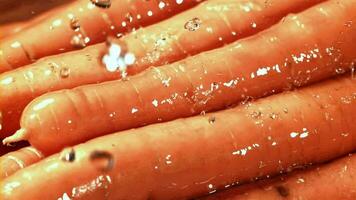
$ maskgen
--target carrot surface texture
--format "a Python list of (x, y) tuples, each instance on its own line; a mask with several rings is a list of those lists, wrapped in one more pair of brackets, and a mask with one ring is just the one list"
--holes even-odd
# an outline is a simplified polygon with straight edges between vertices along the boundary
[[(262, 33), (217, 50), (197, 55), (176, 63), (157, 68), (153, 68), (126, 81), (114, 81), (101, 84), (81, 87), (71, 90), (65, 90), (47, 94), (36, 99), (24, 110), (21, 121), (21, 129), (14, 135), (3, 140), (4, 144), (26, 139), (35, 147), (45, 154), (57, 152), (66, 146), (70, 146), (101, 135), (158, 122), (194, 115), (203, 112), (221, 109), (232, 104), (247, 100), (251, 97), (260, 97), (317, 81), (350, 69), (356, 56), (352, 45), (356, 40), (356, 30), (353, 25), (345, 27), (346, 22), (356, 19), (355, 5), (349, 1), (329, 1), (296, 15), (289, 16), (278, 25)], [(295, 38), (292, 42), (289, 38)]]
[[(135, 74), (151, 66), (157, 66), (173, 62), (197, 53), (215, 48), (255, 33), (272, 25), (290, 12), (297, 12), (321, 1), (318, 0), (299, 0), (290, 2), (286, 1), (271, 0), (266, 4), (265, 0), (248, 1), (244, 0), (211, 0), (162, 22), (139, 30), (121, 38), (117, 43), (126, 46), (127, 50), (136, 57), (136, 62), (126, 70), (129, 75)], [(80, 85), (120, 79), (121, 75), (118, 71), (112, 72), (107, 70), (101, 61), (108, 48), (106, 44), (99, 44), (81, 50), (40, 60), (34, 64), (0, 75), (0, 110), (3, 114), (2, 130), (0, 130), (0, 139), (12, 134), (21, 127), (19, 123), (21, 114), (26, 105), (35, 98), (50, 91), (75, 87)], [(252, 26), (253, 22), (257, 26)]]
[(312, 163), (319, 163), (345, 154), (355, 149), (356, 125), (353, 121), (356, 116), (356, 80), (348, 77), (315, 84), (309, 87), (264, 98), (257, 101), (219, 112), (144, 127), (125, 131), (97, 138), (82, 144), (67, 149), (18, 172), (0, 183), (0, 193), (4, 200), (17, 199), (26, 196), (27, 199), (64, 199), (73, 198), (90, 200), (103, 198), (110, 199), (166, 199), (187, 199), (215, 192), (226, 185), (272, 175)]
[(17, 171), (41, 160), (43, 157), (42, 153), (32, 147), (24, 147), (24, 148), (11, 152), (8, 153), (0, 157), (0, 168), (1, 166), (0, 175), (0, 180), (1, 180), (11, 175)]
[(347, 200), (354, 200), (356, 197), (356, 191), (355, 187), (356, 183), (356, 155), (350, 155), (334, 161), (330, 163), (309, 169), (305, 171), (297, 171), (289, 175), (261, 182), (240, 187), (232, 188), (226, 191), (209, 196), (205, 198), (201, 198), (200, 200), (267, 200), (300, 199), (327, 199), (334, 200), (338, 199)]
[(174, 0), (165, 0), (165, 5), (163, 8), (158, 5), (160, 1), (156, 0), (149, 1), (143, 0), (107, 0), (103, 1), (93, 0), (80, 0), (70, 5), (61, 12), (57, 13), (43, 21), (27, 26), (30, 27), (12, 36), (0, 41), (0, 73), (32, 62), (40, 58), (51, 55), (66, 52), (100, 42), (105, 41), (107, 35), (113, 35), (126, 33), (135, 28), (152, 24), (198, 4), (201, 0), (178, 1)]

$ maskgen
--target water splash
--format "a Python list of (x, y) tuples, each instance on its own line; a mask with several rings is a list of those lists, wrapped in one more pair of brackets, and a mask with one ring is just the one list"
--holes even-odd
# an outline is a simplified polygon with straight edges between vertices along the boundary
[(114, 72), (118, 71), (120, 72), (123, 79), (127, 78), (127, 67), (130, 65), (134, 64), (135, 60), (136, 60), (135, 55), (131, 53), (126, 51), (124, 48), (124, 46), (111, 40), (107, 42), (108, 46), (108, 52), (102, 57), (102, 61), (109, 72)]

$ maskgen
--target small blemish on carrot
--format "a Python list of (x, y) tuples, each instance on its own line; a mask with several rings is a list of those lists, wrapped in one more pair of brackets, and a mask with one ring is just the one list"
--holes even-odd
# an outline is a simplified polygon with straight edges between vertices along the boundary
[(289, 196), (289, 189), (284, 186), (280, 185), (278, 186), (275, 187), (275, 188), (279, 195), (283, 197), (285, 197)]

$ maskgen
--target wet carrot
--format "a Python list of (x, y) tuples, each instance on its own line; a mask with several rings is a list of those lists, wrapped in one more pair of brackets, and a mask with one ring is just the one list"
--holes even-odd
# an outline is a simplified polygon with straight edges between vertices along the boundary
[(4, 200), (17, 199), (26, 196), (27, 199), (68, 199), (75, 198), (88, 200), (105, 198), (110, 199), (166, 199), (187, 199), (214, 192), (228, 184), (247, 181), (252, 178), (270, 175), (312, 163), (319, 163), (345, 154), (355, 149), (356, 125), (353, 121), (356, 116), (356, 79), (351, 79), (347, 77), (315, 84), (309, 87), (268, 97), (228, 110), (144, 127), (125, 131), (97, 138), (82, 144), (69, 148), (17, 173), (0, 183), (0, 193)]
[[(321, 1), (315, 0), (307, 0), (287, 1), (271, 0), (267, 2), (263, 0), (248, 1), (224, 0), (214, 0), (203, 3), (198, 6), (164, 21), (132, 33), (114, 42), (126, 45), (129, 52), (135, 55), (136, 63), (128, 68), (129, 75), (135, 74), (151, 66), (157, 66), (173, 62), (206, 50), (212, 49), (253, 34), (275, 23), (288, 13), (300, 11)], [(0, 75), (0, 91), (6, 91), (6, 93), (0, 93), (0, 110), (3, 114), (3, 128), (0, 132), (2, 138), (14, 133), (19, 127), (20, 116), (25, 106), (34, 98), (50, 91), (74, 87), (87, 84), (119, 79), (121, 75), (117, 72), (110, 72), (101, 64), (102, 57), (106, 52), (108, 47), (104, 44), (99, 44), (82, 50), (44, 59), (31, 65)], [(258, 24), (253, 28), (252, 23)]]
[[(8, 143), (25, 139), (29, 140), (31, 144), (46, 154), (58, 151), (65, 146), (70, 146), (101, 135), (157, 122), (165, 121), (197, 114), (201, 112), (222, 109), (229, 105), (234, 104), (252, 97), (256, 98), (318, 81), (343, 71), (347, 71), (356, 57), (352, 44), (356, 41), (356, 30), (353, 25), (345, 27), (345, 22), (356, 19), (355, 9), (356, 5), (348, 2), (329, 1), (296, 15), (289, 16), (278, 25), (262, 33), (220, 49), (197, 55), (181, 61), (158, 68), (153, 68), (126, 81), (115, 81), (94, 85), (80, 87), (73, 90), (65, 90), (47, 94), (36, 99), (25, 109), (21, 121), (21, 129), (14, 135), (2, 141)], [(293, 42), (289, 38), (296, 38)]]
[(0, 8), (0, 12), (2, 13), (0, 17), (0, 39), (2, 40), (6, 37), (14, 34), (23, 30), (28, 26), (36, 24), (41, 21), (51, 16), (54, 12), (59, 12), (68, 4), (74, 0), (56, 0), (46, 1), (36, 0), (30, 1), (24, 0), (26, 1), (20, 1), (4, 3), (1, 3)]
[(334, 161), (330, 163), (309, 169), (305, 171), (297, 171), (289, 175), (248, 185), (240, 187), (232, 188), (226, 191), (209, 196), (205, 198), (201, 198), (200, 200), (249, 200), (247, 199), (255, 200), (262, 199), (260, 200), (297, 199), (341, 199), (345, 200), (349, 199), (352, 200), (356, 198), (356, 192), (355, 188), (356, 182), (356, 155), (350, 155)]
[(6, 154), (0, 157), (0, 164), (1, 168), (0, 173), (0, 180), (1, 180), (11, 175), (17, 171), (41, 160), (43, 157), (42, 153), (32, 147), (25, 147), (23, 148)]
[(65, 52), (84, 47), (88, 45), (104, 41), (107, 35), (114, 35), (120, 33), (125, 33), (141, 26), (145, 26), (154, 23), (198, 4), (201, 0), (178, 1), (174, 0), (164, 0), (166, 6), (162, 9), (158, 6), (160, 1), (156, 0), (151, 1), (141, 0), (132, 1), (130, 0), (80, 0), (72, 4), (66, 9), (41, 22), (28, 26), (29, 28), (3, 40), (0, 43), (0, 73), (32, 62), (40, 58), (51, 55)]

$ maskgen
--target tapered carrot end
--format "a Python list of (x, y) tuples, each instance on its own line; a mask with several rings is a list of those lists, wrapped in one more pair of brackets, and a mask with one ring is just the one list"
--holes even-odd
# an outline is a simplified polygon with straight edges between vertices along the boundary
[(2, 141), (3, 145), (7, 145), (9, 146), (13, 143), (21, 141), (27, 139), (27, 133), (26, 129), (19, 129), (16, 133), (11, 136), (7, 137)]

